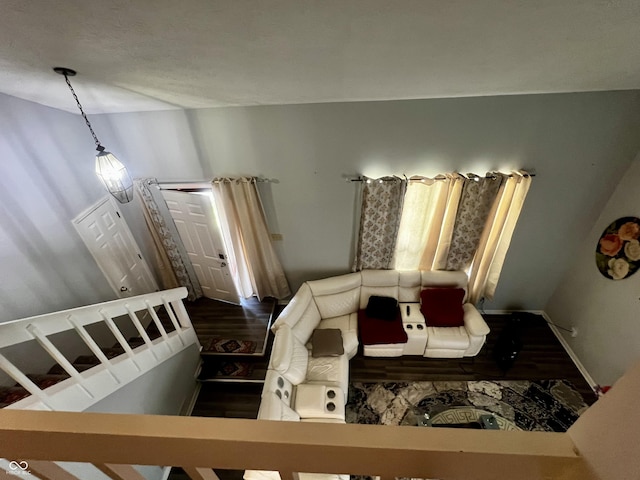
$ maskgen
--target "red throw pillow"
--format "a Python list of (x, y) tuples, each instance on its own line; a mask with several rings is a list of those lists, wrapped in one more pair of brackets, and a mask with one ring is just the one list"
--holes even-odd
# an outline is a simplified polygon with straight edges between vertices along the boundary
[(464, 325), (462, 304), (465, 293), (464, 289), (447, 287), (437, 288), (425, 288), (420, 294), (421, 302), (421, 311), (426, 321), (427, 326), (440, 327), (458, 327)]

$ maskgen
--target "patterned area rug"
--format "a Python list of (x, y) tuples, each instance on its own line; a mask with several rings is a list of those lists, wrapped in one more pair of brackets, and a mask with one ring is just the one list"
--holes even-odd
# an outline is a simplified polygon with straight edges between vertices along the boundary
[(214, 337), (203, 342), (203, 351), (210, 353), (232, 354), (251, 354), (255, 352), (257, 344), (253, 341), (220, 338), (218, 337)]
[(224, 361), (220, 362), (217, 368), (216, 377), (233, 377), (231, 378), (247, 377), (251, 375), (253, 371), (253, 364), (246, 362), (230, 362)]
[(398, 425), (415, 424), (412, 417), (418, 412), (425, 412), (433, 416), (453, 407), (470, 407), (494, 414), (514, 424), (520, 429), (528, 431), (549, 431), (562, 432), (567, 430), (587, 407), (581, 395), (565, 380), (532, 381), (429, 382), (375, 383), (351, 383), (349, 391), (349, 401), (346, 407), (346, 423)]

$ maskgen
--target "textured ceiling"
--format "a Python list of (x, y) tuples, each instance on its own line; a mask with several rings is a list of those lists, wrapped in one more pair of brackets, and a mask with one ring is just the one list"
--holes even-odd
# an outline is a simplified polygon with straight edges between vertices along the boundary
[(73, 112), (77, 110), (63, 79), (51, 71), (52, 66), (67, 66), (79, 71), (72, 81), (86, 110), (91, 113), (243, 105), (303, 103), (630, 89), (640, 88), (640, 4), (639, 0), (412, 0), (225, 0), (62, 0), (48, 1), (0, 0), (0, 92)]

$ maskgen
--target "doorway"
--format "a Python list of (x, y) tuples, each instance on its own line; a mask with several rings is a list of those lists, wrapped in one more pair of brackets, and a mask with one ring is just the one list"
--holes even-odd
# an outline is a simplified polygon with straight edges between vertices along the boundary
[(121, 298), (157, 291), (159, 287), (130, 230), (115, 202), (109, 195), (80, 214), (71, 221), (117, 296)]
[(241, 303), (234, 277), (234, 271), (224, 242), (219, 219), (214, 206), (211, 192), (206, 190), (188, 192), (164, 189), (161, 191), (193, 267), (205, 297), (237, 304)]

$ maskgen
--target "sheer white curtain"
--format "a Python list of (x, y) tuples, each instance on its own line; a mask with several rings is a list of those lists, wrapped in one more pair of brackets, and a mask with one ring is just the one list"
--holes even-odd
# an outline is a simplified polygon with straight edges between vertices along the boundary
[(521, 212), (523, 204), (531, 184), (531, 176), (523, 171), (516, 171), (509, 176), (505, 175), (496, 199), (491, 209), (481, 236), (479, 245), (473, 260), (471, 267), (469, 283), (469, 294), (471, 302), (476, 303), (483, 298), (491, 299), (494, 295), (498, 281), (517, 221)]
[(239, 281), (239, 291), (245, 298), (255, 295), (261, 300), (265, 297), (284, 298), (291, 294), (284, 272), (271, 242), (264, 213), (254, 178), (241, 177), (239, 178), (218, 178), (213, 180), (212, 187), (214, 198), (221, 220), (223, 230), (229, 253), (235, 260)]
[(458, 205), (462, 191), (463, 179), (459, 174), (447, 174), (431, 178), (415, 176), (410, 178), (406, 191), (394, 255), (393, 265), (396, 270), (431, 270), (444, 269), (451, 241)]

